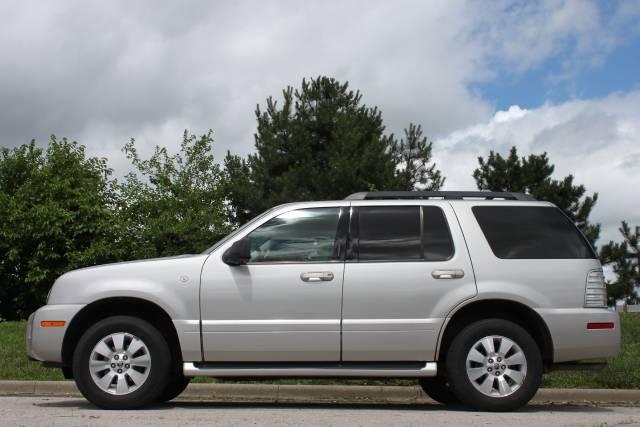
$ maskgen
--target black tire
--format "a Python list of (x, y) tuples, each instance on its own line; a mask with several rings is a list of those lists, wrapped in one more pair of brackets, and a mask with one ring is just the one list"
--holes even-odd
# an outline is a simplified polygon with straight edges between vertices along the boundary
[[(131, 316), (118, 315), (104, 319), (91, 326), (81, 337), (75, 349), (73, 359), (73, 374), (78, 388), (85, 398), (97, 406), (104, 409), (134, 409), (143, 407), (153, 402), (166, 387), (170, 374), (171, 358), (169, 348), (163, 336), (158, 330), (145, 320)], [(134, 335), (143, 341), (147, 348), (151, 359), (151, 363), (146, 380), (135, 390), (127, 394), (119, 395), (111, 394), (101, 389), (92, 378), (89, 366), (89, 362), (94, 347), (102, 338), (118, 332), (123, 332)]]
[(191, 377), (185, 377), (181, 370), (178, 373), (173, 375), (172, 376), (164, 390), (155, 398), (154, 402), (159, 403), (164, 403), (172, 400), (179, 396), (186, 388), (189, 384), (191, 380)]
[[(511, 411), (526, 405), (535, 394), (539, 387), (542, 379), (543, 365), (540, 351), (536, 343), (527, 331), (515, 323), (501, 319), (488, 319), (472, 323), (461, 331), (453, 340), (447, 354), (446, 373), (452, 390), (460, 399), (462, 403), (477, 410), (486, 411)], [(503, 396), (490, 396), (481, 392), (472, 383), (467, 373), (467, 356), (472, 348), (478, 341), (487, 336), (500, 336), (510, 339), (519, 346), (526, 359), (526, 372), (520, 386), (511, 393)], [(485, 376), (479, 377), (479, 383), (491, 377)], [(507, 375), (505, 379), (511, 381)]]
[(440, 376), (429, 378), (422, 378), (418, 381), (423, 390), (429, 397), (437, 402), (445, 405), (458, 404), (460, 403), (460, 399), (454, 393), (445, 377)]

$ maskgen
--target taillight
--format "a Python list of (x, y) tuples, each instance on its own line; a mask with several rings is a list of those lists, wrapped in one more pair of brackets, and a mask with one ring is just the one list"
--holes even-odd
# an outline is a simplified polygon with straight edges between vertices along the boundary
[(587, 323), (587, 329), (591, 330), (598, 329), (614, 329), (615, 325), (613, 322), (591, 322)]
[(587, 277), (585, 295), (585, 308), (596, 308), (607, 307), (607, 298), (606, 285), (603, 272), (601, 269), (590, 271)]

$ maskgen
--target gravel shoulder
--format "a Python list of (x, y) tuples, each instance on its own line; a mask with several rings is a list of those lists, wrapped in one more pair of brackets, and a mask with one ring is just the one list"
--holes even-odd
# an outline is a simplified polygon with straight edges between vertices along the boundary
[(37, 397), (0, 397), (0, 425), (58, 425), (62, 426), (75, 425), (109, 426), (114, 425), (156, 426), (223, 425), (281, 425), (330, 426), (431, 425), (439, 426), (464, 425), (525, 425), (529, 426), (600, 425), (640, 425), (640, 410), (636, 407), (616, 407), (587, 405), (533, 404), (513, 413), (487, 413), (468, 411), (454, 407), (445, 407), (431, 403), (393, 404), (304, 403), (288, 402), (275, 403), (181, 400), (143, 410), (129, 411), (107, 411), (98, 409), (81, 398)]

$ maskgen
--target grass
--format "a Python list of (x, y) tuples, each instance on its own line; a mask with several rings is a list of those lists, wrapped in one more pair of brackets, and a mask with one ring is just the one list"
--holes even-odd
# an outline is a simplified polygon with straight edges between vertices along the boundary
[(40, 363), (29, 360), (26, 354), (25, 336), (26, 328), (26, 321), (18, 322), (4, 322), (0, 323), (0, 362), (0, 380), (62, 380), (63, 377), (59, 369), (49, 369), (42, 367)]
[[(607, 367), (600, 371), (592, 372), (576, 372), (556, 371), (545, 374), (542, 387), (561, 388), (640, 388), (640, 313), (621, 314), (623, 337), (623, 350), (617, 357), (608, 360)], [(25, 332), (26, 322), (0, 322), (0, 362), (0, 380), (63, 380), (60, 370), (43, 368), (40, 363), (28, 360), (25, 350)], [(280, 384), (332, 384), (375, 385), (414, 385), (417, 381), (411, 380), (378, 380), (374, 379), (348, 380), (317, 379), (313, 380), (297, 379), (284, 379), (286, 380), (244, 381), (223, 381), (227, 382), (276, 382)], [(197, 378), (195, 382), (221, 382), (220, 380), (208, 378)]]

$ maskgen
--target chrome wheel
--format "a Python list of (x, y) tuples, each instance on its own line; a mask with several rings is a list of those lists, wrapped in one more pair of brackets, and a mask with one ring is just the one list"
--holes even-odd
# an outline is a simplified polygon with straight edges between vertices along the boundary
[(468, 378), (475, 388), (485, 395), (493, 397), (503, 397), (513, 394), (522, 386), (527, 372), (527, 361), (524, 353), (518, 344), (508, 338), (498, 335), (491, 335), (478, 340), (471, 348), (466, 357), (466, 371)]
[(125, 395), (137, 390), (148, 378), (151, 366), (151, 357), (148, 348), (141, 339), (129, 333), (123, 332), (115, 332), (101, 339), (94, 347), (90, 354), (89, 367), (92, 379), (101, 390), (114, 395)]

